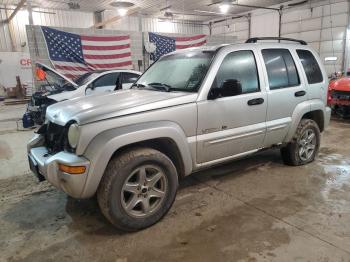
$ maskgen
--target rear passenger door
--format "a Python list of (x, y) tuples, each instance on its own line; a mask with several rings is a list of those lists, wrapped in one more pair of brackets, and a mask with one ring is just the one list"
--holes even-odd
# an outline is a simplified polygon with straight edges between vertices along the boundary
[(288, 49), (280, 48), (272, 48), (270, 49), (262, 49), (261, 52), (265, 66), (268, 84), (268, 88), (267, 92), (268, 100), (267, 118), (266, 122), (267, 130), (264, 145), (266, 147), (282, 142), (288, 131), (291, 123), (293, 113), (297, 105), (307, 100), (307, 88), (300, 77), (298, 67), (295, 62), (297, 56), (295, 52)]

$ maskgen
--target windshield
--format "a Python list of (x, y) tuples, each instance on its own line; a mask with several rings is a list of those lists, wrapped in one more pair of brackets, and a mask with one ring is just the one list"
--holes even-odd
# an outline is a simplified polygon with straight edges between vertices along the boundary
[(205, 75), (207, 72), (212, 58), (215, 52), (210, 51), (200, 51), (197, 50), (193, 51), (165, 56), (153, 64), (139, 79), (135, 85), (147, 88), (148, 86), (153, 87), (162, 86), (164, 91), (179, 91), (196, 92), (199, 88)]

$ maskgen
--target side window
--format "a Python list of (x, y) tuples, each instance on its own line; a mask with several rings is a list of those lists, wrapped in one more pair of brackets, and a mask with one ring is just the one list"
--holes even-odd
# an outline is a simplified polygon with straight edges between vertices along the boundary
[(119, 73), (110, 73), (102, 76), (93, 82), (95, 88), (106, 86), (116, 86), (117, 82), (117, 79), (119, 75)]
[(297, 53), (302, 63), (305, 72), (307, 77), (308, 83), (311, 84), (319, 83), (323, 81), (323, 78), (322, 73), (318, 64), (315, 58), (311, 52), (307, 50), (297, 50)]
[(260, 90), (259, 86), (258, 73), (255, 58), (253, 52), (248, 50), (246, 51), (239, 51), (233, 52), (227, 55), (224, 59), (219, 69), (215, 79), (214, 86), (220, 88), (221, 88), (224, 82), (228, 80), (237, 80), (241, 84), (242, 90), (242, 94), (256, 92)]
[(272, 90), (296, 86), (300, 84), (298, 73), (293, 59), (288, 49), (263, 49), (262, 53), (266, 67), (268, 76), (270, 90)]
[(137, 78), (138, 80), (139, 75), (132, 73), (122, 73), (123, 77), (123, 81), (121, 82), (126, 83), (132, 83), (136, 82)]

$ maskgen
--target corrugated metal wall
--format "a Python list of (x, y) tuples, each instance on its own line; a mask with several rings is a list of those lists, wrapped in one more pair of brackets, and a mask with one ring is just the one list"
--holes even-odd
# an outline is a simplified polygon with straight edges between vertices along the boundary
[[(93, 13), (70, 11), (65, 11), (45, 9), (35, 9), (39, 12), (33, 12), (33, 21), (35, 25), (43, 25), (59, 27), (78, 27), (85, 28), (89, 27), (93, 25)], [(22, 47), (27, 41), (26, 31), (25, 26), (29, 23), (28, 18), (28, 14), (26, 10), (21, 10), (13, 19), (10, 24), (6, 25), (0, 25), (0, 51), (28, 51), (28, 47), (27, 43), (24, 47)], [(0, 12), (0, 20), (6, 19), (6, 11), (2, 9)], [(10, 36), (10, 32), (12, 32), (13, 41), (15, 50), (12, 50), (11, 40)], [(7, 11), (9, 16), (12, 11)], [(39, 13), (41, 12), (47, 12), (45, 13)]]
[(338, 58), (336, 62), (325, 62), (326, 69), (328, 73), (342, 70), (344, 62), (345, 41), (346, 31), (349, 21), (349, 2), (346, 1), (318, 6), (311, 9), (307, 8), (292, 10), (283, 14), (282, 19), (282, 36), (302, 39), (306, 41), (317, 50), (320, 55), (322, 60), (326, 57), (334, 56)]
[[(338, 58), (336, 62), (325, 62), (326, 69), (329, 74), (343, 69), (345, 48), (346, 30), (349, 25), (349, 21), (350, 5), (349, 1), (343, 0), (332, 0), (330, 5), (328, 1), (313, 1), (309, 4), (289, 9), (283, 11), (281, 30), (281, 36), (302, 39), (306, 41), (318, 51), (323, 61), (325, 57), (334, 56)], [(278, 12), (254, 11), (251, 18), (251, 36), (278, 36)], [(229, 20), (221, 23), (215, 24), (212, 29), (212, 34), (227, 35), (236, 35), (241, 43), (249, 37), (249, 23), (247, 18), (241, 18), (239, 19)]]

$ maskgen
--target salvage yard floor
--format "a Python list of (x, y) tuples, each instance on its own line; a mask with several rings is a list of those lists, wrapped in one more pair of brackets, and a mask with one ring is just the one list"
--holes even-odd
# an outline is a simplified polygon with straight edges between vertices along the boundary
[(150, 228), (136, 233), (122, 233), (116, 230), (104, 219), (98, 208), (96, 199), (82, 200), (75, 200), (60, 192), (45, 182), (39, 184), (28, 170), (25, 160), (25, 140), (30, 138), (32, 131), (0, 130), (0, 261), (115, 261), (119, 262), (134, 261), (350, 261), (350, 121), (332, 120), (330, 127), (323, 135), (322, 145), (318, 159), (313, 163), (306, 166), (290, 167), (282, 164), (278, 150), (262, 152), (252, 157), (233, 162), (195, 174), (181, 181), (177, 198), (169, 213), (162, 221)]

